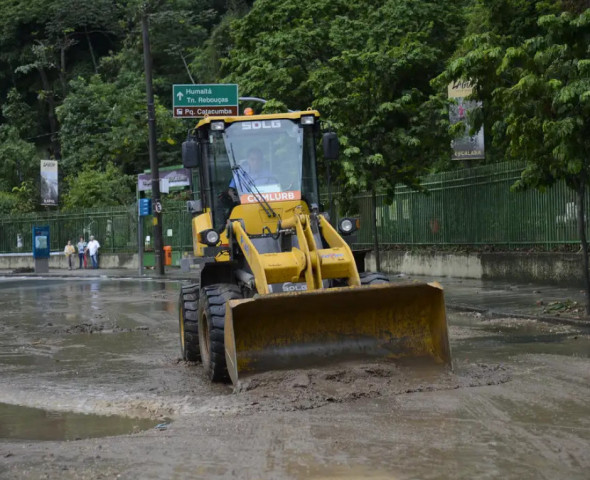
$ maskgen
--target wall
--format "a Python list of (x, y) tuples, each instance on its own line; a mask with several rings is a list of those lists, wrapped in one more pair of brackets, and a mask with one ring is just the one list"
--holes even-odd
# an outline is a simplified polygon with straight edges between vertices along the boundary
[[(518, 283), (536, 283), (557, 284), (583, 287), (583, 280), (582, 255), (573, 253), (528, 253), (518, 252), (458, 254), (444, 253), (385, 251), (381, 254), (381, 270), (391, 274), (402, 273), (409, 275), (425, 275), (497, 280), (503, 280)], [(372, 252), (366, 256), (366, 264), (367, 270), (375, 270), (375, 260)]]
[[(138, 261), (137, 254), (124, 253), (122, 254), (107, 254), (100, 254), (100, 268), (113, 268), (134, 269), (138, 269)], [(0, 270), (14, 270), (18, 268), (34, 268), (34, 260), (31, 253), (27, 254), (8, 254), (0, 255)], [(68, 269), (67, 261), (63, 253), (56, 253), (51, 255), (49, 262), (49, 269)], [(78, 267), (78, 258), (76, 254), (74, 266)]]
[[(539, 283), (583, 286), (582, 263), (582, 254), (568, 253), (524, 253), (520, 252), (459, 254), (419, 252), (385, 251), (381, 253), (382, 271), (392, 274), (401, 273), (409, 275), (424, 275), (511, 281), (517, 283)], [(137, 254), (101, 254), (100, 259), (100, 268), (138, 269)], [(0, 256), (0, 270), (13, 270), (19, 268), (34, 268), (32, 254), (8, 254)], [(49, 263), (49, 269), (67, 269), (67, 264), (64, 254), (52, 254)], [(366, 258), (366, 270), (374, 270), (374, 256), (371, 251)]]

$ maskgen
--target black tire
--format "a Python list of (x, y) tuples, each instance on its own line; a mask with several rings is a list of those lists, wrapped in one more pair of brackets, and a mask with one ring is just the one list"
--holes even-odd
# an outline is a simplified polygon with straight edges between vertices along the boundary
[(201, 360), (198, 331), (198, 315), (199, 285), (182, 286), (179, 296), (178, 306), (181, 355), (183, 360), (196, 362)]
[(361, 282), (361, 285), (367, 285), (382, 284), (389, 283), (388, 277), (384, 274), (380, 272), (363, 272), (359, 274)]
[(226, 365), (224, 341), (224, 335), (226, 304), (229, 300), (243, 298), (240, 288), (233, 284), (214, 284), (202, 288), (200, 294), (198, 316), (199, 338), (201, 357), (204, 369), (212, 382), (224, 382), (230, 380)]

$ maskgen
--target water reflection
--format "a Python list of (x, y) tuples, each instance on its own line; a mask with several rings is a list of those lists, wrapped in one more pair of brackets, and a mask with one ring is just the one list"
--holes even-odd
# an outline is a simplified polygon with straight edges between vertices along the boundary
[(152, 428), (160, 421), (119, 416), (107, 416), (93, 415), (65, 412), (48, 411), (40, 409), (12, 405), (0, 403), (0, 438), (27, 440), (73, 440), (135, 433)]

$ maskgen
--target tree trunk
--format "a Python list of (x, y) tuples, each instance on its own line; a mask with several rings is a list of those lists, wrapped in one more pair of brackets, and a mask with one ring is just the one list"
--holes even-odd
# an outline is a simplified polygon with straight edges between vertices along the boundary
[(64, 39), (64, 43), (61, 47), (60, 52), (60, 81), (62, 89), (62, 94), (65, 99), (67, 93), (66, 76), (66, 59), (67, 39)]
[(195, 84), (195, 82), (190, 71), (184, 55), (183, 56), (182, 52), (179, 52), (179, 55), (181, 58), (186, 71), (191, 82), (191, 83)]
[(98, 68), (96, 60), (94, 51), (90, 37), (85, 27), (85, 36), (88, 44), (89, 50), (94, 68), (95, 73), (98, 73)]
[(55, 103), (52, 89), (45, 71), (43, 67), (38, 67), (44, 91), (46, 92), (46, 99), (48, 106), (48, 115), (51, 137), (51, 143), (54, 157), (58, 161), (61, 157), (61, 153), (59, 141), (57, 136), (58, 130), (58, 124), (55, 115)]
[(586, 291), (586, 316), (590, 315), (590, 280), (589, 263), (588, 244), (586, 234), (585, 203), (585, 194), (586, 186), (584, 182), (581, 183), (577, 190), (578, 201), (577, 204), (577, 217), (578, 231), (582, 249), (585, 287)]
[(375, 267), (377, 272), (381, 271), (380, 257), (377, 224), (377, 218), (376, 211), (377, 207), (376, 202), (376, 193), (375, 189), (372, 189), (371, 201), (372, 223), (374, 240), (375, 260)]

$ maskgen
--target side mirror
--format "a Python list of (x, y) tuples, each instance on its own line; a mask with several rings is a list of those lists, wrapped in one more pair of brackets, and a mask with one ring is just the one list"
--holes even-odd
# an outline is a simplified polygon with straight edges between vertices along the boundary
[(201, 162), (201, 152), (200, 145), (194, 139), (190, 139), (182, 143), (182, 154), (183, 166), (186, 168), (195, 168), (199, 166)]
[(323, 134), (322, 140), (324, 157), (324, 158), (328, 160), (337, 160), (339, 156), (339, 140), (337, 134), (333, 132), (327, 132)]

